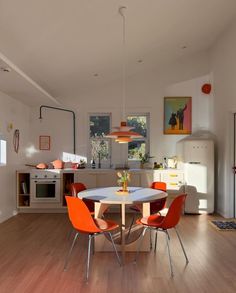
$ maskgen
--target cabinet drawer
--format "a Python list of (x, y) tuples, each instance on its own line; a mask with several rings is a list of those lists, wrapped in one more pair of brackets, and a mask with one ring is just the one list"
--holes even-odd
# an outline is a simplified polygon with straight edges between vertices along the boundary
[(171, 171), (167, 171), (169, 172), (163, 172), (162, 175), (162, 181), (167, 183), (167, 189), (178, 190), (184, 183), (184, 174), (181, 172)]

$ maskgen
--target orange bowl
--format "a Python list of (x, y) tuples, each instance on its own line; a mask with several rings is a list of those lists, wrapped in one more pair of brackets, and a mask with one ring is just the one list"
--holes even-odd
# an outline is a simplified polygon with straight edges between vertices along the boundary
[(63, 169), (64, 168), (64, 164), (66, 164), (61, 160), (53, 160), (55, 161), (51, 162), (55, 170), (56, 169)]

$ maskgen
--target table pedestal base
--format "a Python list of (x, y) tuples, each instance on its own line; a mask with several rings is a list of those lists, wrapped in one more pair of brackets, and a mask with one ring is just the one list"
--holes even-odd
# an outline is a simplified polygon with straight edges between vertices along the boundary
[[(129, 227), (126, 227), (126, 217), (125, 204), (121, 204), (121, 215), (117, 214), (117, 219), (114, 219), (118, 222), (120, 222), (120, 230), (118, 230), (112, 234), (115, 243), (118, 251), (122, 251), (123, 260), (125, 252), (132, 251), (136, 251), (137, 249), (138, 242), (142, 233), (143, 228), (139, 225), (134, 225), (129, 236), (128, 233)], [(108, 251), (114, 251), (111, 242), (103, 235), (102, 235), (95, 238), (95, 251), (101, 252)], [(101, 218), (104, 212), (110, 206), (107, 204), (95, 203), (95, 217)], [(146, 233), (141, 246), (140, 251), (150, 251), (150, 240), (149, 233)], [(144, 217), (150, 215), (150, 203), (143, 203), (143, 209), (142, 213)], [(131, 221), (129, 221), (128, 224), (129, 225)], [(127, 238), (128, 235), (128, 240)]]

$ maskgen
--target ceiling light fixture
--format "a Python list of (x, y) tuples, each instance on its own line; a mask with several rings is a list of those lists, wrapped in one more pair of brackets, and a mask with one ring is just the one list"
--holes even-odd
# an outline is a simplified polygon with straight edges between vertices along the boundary
[(121, 143), (125, 143), (132, 142), (133, 138), (142, 138), (142, 135), (133, 131), (129, 131), (135, 127), (132, 127), (127, 125), (125, 113), (126, 90), (126, 45), (125, 16), (124, 11), (127, 7), (123, 6), (119, 8), (119, 14), (122, 16), (123, 20), (123, 54), (122, 75), (122, 120), (119, 127), (114, 127), (115, 131), (112, 132), (105, 136), (108, 138), (114, 138), (116, 142)]

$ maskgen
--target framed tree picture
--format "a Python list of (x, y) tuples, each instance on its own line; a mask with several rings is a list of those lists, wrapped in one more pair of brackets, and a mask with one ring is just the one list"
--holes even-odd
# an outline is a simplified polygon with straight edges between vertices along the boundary
[(42, 150), (50, 150), (50, 136), (46, 136), (42, 135), (40, 136), (39, 137), (39, 149)]
[(164, 134), (175, 134), (180, 135), (191, 134), (192, 130), (192, 98), (190, 97), (164, 97)]

